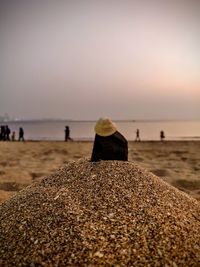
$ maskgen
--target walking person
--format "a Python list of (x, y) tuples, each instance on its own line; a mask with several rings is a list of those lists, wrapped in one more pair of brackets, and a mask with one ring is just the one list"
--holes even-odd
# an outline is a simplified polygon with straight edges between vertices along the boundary
[(135, 141), (141, 141), (140, 136), (140, 132), (138, 128), (136, 131), (136, 137)]
[(25, 141), (24, 136), (24, 131), (22, 127), (20, 127), (19, 130), (19, 136), (18, 141)]
[(95, 126), (95, 137), (92, 154), (91, 159), (91, 161), (108, 160), (116, 160), (127, 161), (128, 159), (128, 143), (124, 136), (119, 132), (118, 132), (115, 124), (108, 118), (100, 118), (97, 122)]
[(68, 142), (66, 141), (71, 140), (72, 141), (73, 140), (70, 136), (70, 130), (69, 126), (65, 126), (65, 141)]
[(10, 134), (11, 132), (7, 124), (5, 127), (5, 139), (6, 141), (10, 141)]
[(164, 131), (162, 129), (160, 132), (160, 140), (163, 141), (164, 141), (165, 137)]
[(6, 135), (5, 126), (3, 125), (1, 125), (1, 131), (0, 136), (0, 140), (5, 141), (6, 139)]
[(15, 131), (13, 131), (11, 136), (11, 140), (14, 141), (15, 141)]
[(4, 140), (3, 139), (3, 126), (0, 126), (0, 141)]

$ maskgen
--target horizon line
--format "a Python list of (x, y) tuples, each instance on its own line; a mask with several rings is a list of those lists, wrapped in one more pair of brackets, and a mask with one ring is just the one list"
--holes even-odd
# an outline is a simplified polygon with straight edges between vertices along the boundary
[[(1, 117), (0, 122), (1, 123), (7, 123), (12, 122), (10, 123), (17, 122), (52, 122), (56, 121), (77, 122), (95, 122), (99, 119), (73, 119), (55, 118), (36, 118), (22, 119), (24, 118), (16, 119), (3, 119), (3, 121)], [(182, 119), (177, 118), (175, 119), (167, 118), (169, 119), (164, 118), (162, 119), (112, 119), (112, 121), (117, 122), (152, 122), (171, 121), (199, 121), (200, 119), (200, 118), (186, 119), (182, 118)]]

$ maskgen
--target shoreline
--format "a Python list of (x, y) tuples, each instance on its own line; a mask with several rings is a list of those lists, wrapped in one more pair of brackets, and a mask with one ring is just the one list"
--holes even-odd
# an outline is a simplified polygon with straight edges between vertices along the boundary
[[(134, 141), (136, 137), (136, 130), (139, 129), (140, 133), (140, 137), (143, 142), (148, 141), (160, 141), (160, 133), (162, 129), (165, 134), (165, 141), (186, 141), (200, 140), (200, 121), (166, 121), (150, 121), (144, 122), (119, 121), (119, 119), (117, 123), (117, 128), (124, 136), (128, 141)], [(57, 121), (48, 121), (44, 122), (40, 121), (34, 121), (36, 122), (8, 123), (11, 133), (15, 132), (15, 138), (17, 141), (19, 134), (19, 129), (21, 126), (24, 130), (24, 138), (31, 141), (64, 141), (65, 137), (65, 125), (69, 126), (70, 130), (70, 137), (76, 141), (93, 141), (95, 137), (94, 126), (96, 122), (86, 121), (73, 122), (67, 121), (63, 122)]]
[[(183, 143), (188, 142), (199, 142), (200, 144), (200, 137), (198, 137), (191, 139), (187, 139), (187, 136), (186, 138), (178, 139), (170, 139), (162, 141), (158, 140), (147, 140), (135, 141), (134, 139), (132, 140), (126, 140), (130, 143), (164, 143), (181, 142)], [(75, 139), (71, 138), (74, 140), (70, 141), (66, 141), (57, 139), (53, 140), (54, 139), (25, 139), (24, 143), (25, 142), (47, 142), (54, 143), (52, 142), (66, 143), (81, 142), (86, 143), (84, 142), (92, 143), (94, 142), (94, 138), (88, 139)], [(0, 143), (13, 143), (24, 142), (22, 141), (17, 141), (19, 140), (11, 141), (4, 141), (0, 140)]]

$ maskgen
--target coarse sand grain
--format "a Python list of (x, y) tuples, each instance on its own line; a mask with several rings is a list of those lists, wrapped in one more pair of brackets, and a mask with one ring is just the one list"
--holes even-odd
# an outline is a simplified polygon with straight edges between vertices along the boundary
[(60, 266), (164, 266), (188, 266), (200, 266), (200, 205), (195, 199), (164, 182), (161, 179), (132, 162), (109, 161), (91, 162), (86, 159), (83, 159), (69, 163), (52, 175), (25, 188), (0, 206), (0, 266), (28, 266), (32, 267), (37, 266), (53, 267)]

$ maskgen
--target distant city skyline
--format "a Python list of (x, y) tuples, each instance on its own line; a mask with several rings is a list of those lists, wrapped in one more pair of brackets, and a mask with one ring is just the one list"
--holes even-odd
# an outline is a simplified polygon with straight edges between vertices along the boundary
[(76, 120), (95, 120), (101, 117), (109, 117), (113, 119), (136, 120), (174, 120), (200, 119), (200, 16), (200, 2), (192, 0), (177, 0), (161, 1), (151, 0), (131, 1), (127, 0), (115, 1), (65, 1), (61, 2), (49, 1), (31, 1), (17, 0), (15, 1), (0, 1), (0, 8), (0, 117), (7, 113), (10, 117), (26, 119), (57, 118)]

